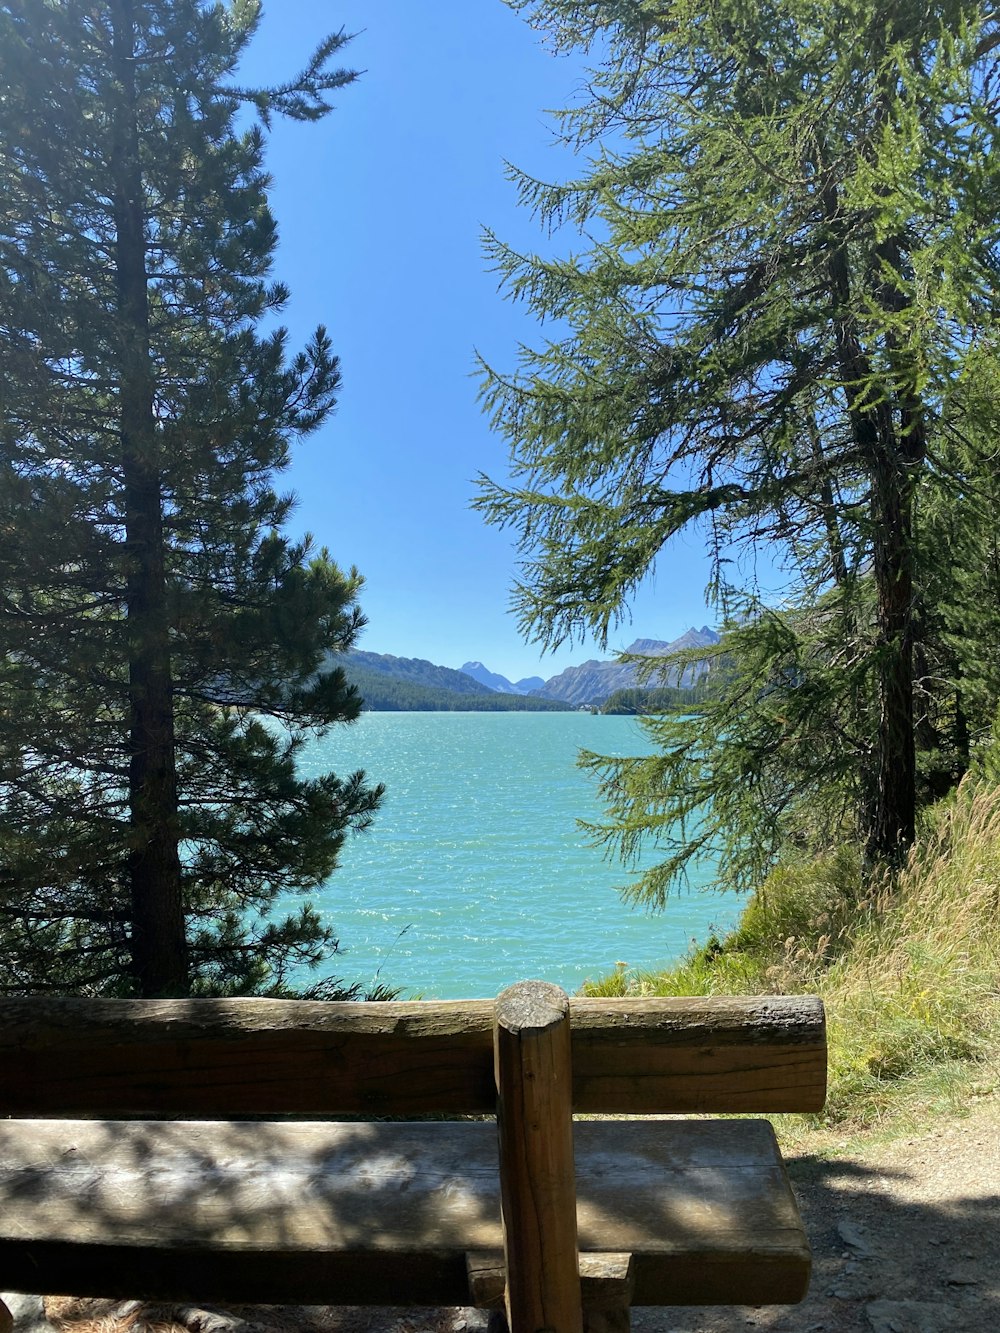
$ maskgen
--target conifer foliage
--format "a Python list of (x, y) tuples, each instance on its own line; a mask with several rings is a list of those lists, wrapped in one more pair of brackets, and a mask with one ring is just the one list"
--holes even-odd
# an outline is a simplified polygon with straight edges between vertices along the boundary
[(290, 966), (322, 960), (336, 943), (308, 904), (273, 920), (268, 911), (278, 900), (315, 888), (331, 873), (347, 830), (366, 827), (381, 795), (362, 775), (298, 778), (294, 758), (305, 737), (356, 716), (361, 703), (335, 662), (361, 627), (358, 574), (283, 532), (292, 502), (273, 488), (294, 441), (318, 427), (333, 410), (339, 367), (324, 329), (293, 353), (275, 319), (288, 294), (269, 277), (277, 234), (268, 206), (262, 128), (273, 114), (317, 120), (353, 75), (334, 66), (343, 35), (328, 38), (299, 77), (272, 89), (239, 88), (234, 69), (261, 16), (258, 0), (3, 0), (0, 4), (0, 631), (0, 950), (5, 960), (0, 990), (158, 995), (283, 990)]
[[(977, 432), (967, 380), (970, 353), (995, 362), (998, 276), (997, 19), (990, 7), (955, 0), (877, 5), (855, 0), (547, 0), (510, 0), (557, 48), (586, 48), (594, 66), (590, 88), (560, 120), (564, 138), (588, 159), (577, 180), (551, 186), (515, 174), (522, 198), (549, 228), (576, 227), (584, 244), (571, 258), (520, 255), (492, 240), (494, 260), (508, 288), (553, 331), (512, 376), (486, 370), (486, 404), (511, 445), (512, 483), (487, 485), (481, 503), (490, 521), (515, 527), (526, 559), (518, 597), (525, 628), (549, 644), (588, 628), (605, 636), (666, 543), (691, 525), (706, 535), (717, 564), (713, 595), (730, 628), (728, 689), (705, 712), (663, 730), (664, 755), (644, 765), (590, 764), (602, 775), (616, 820), (603, 834), (627, 852), (685, 820), (689, 835), (641, 890), (658, 902), (696, 846), (724, 847), (724, 878), (740, 884), (757, 874), (796, 817), (821, 812), (839, 832), (846, 817), (873, 861), (896, 859), (914, 838), (920, 728), (962, 730), (948, 678), (957, 661), (921, 642), (936, 620), (926, 602), (951, 578), (921, 542), (920, 513), (948, 488), (941, 458)], [(769, 609), (730, 574), (741, 549), (764, 546), (780, 559), (789, 586)]]

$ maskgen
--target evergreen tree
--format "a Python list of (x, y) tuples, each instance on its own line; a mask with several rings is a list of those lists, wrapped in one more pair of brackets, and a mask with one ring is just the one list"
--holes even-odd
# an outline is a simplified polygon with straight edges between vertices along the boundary
[[(978, 4), (901, 4), (875, 9), (857, 0), (655, 3), (645, 0), (510, 0), (561, 47), (584, 45), (600, 58), (587, 99), (561, 116), (567, 142), (597, 148), (580, 180), (553, 186), (518, 177), (522, 197), (550, 227), (573, 223), (590, 238), (582, 253), (567, 260), (522, 256), (493, 241), (496, 263), (511, 291), (558, 331), (541, 350), (525, 353), (518, 376), (487, 376), (487, 407), (511, 444), (513, 485), (487, 485), (482, 505), (490, 521), (517, 527), (527, 562), (518, 595), (524, 627), (551, 645), (587, 627), (604, 636), (667, 541), (693, 523), (708, 533), (718, 572), (712, 590), (740, 645), (730, 690), (682, 734), (671, 731), (662, 767), (604, 769), (626, 847), (693, 810), (691, 784), (713, 803), (733, 846), (753, 847), (763, 812), (776, 834), (793, 805), (803, 810), (829, 780), (849, 806), (870, 860), (898, 857), (914, 836), (917, 793), (914, 647), (920, 597), (915, 505), (938, 443), (969, 424), (944, 413), (968, 350), (993, 328), (998, 251), (994, 16)], [(740, 545), (781, 551), (799, 612), (763, 614), (755, 596), (727, 584), (728, 561)], [(707, 788), (672, 757), (678, 745), (711, 769)], [(746, 782), (761, 775), (751, 809)]]
[(310, 121), (329, 110), (328, 94), (354, 77), (331, 66), (343, 35), (325, 41), (300, 77), (272, 90), (242, 89), (233, 81), (236, 63), (260, 20), (258, 0), (209, 5), (200, 0), (12, 0), (0, 4), (0, 294), (0, 510), (4, 712), (0, 729), (0, 937), (7, 965), (0, 987), (151, 995), (283, 989), (291, 965), (317, 962), (336, 944), (311, 907), (272, 922), (276, 900), (314, 888), (331, 873), (347, 829), (366, 827), (380, 795), (358, 775), (299, 780), (293, 764), (305, 737), (356, 716), (361, 703), (335, 662), (361, 627), (358, 575), (282, 532), (292, 503), (273, 488), (293, 440), (317, 428), (332, 411), (340, 373), (324, 329), (292, 356), (282, 329), (264, 332), (288, 296), (269, 276), (277, 234), (268, 206), (262, 128), (236, 124), (242, 106)]
[(1000, 661), (995, 648), (1000, 641), (1000, 536), (997, 529), (1000, 482), (996, 466), (996, 442), (1000, 425), (1000, 370), (994, 345), (987, 341), (970, 348), (963, 369), (943, 410), (944, 426), (931, 468), (923, 478), (917, 506), (918, 562), (923, 575), (918, 606), (917, 686), (920, 780), (930, 796), (946, 791), (968, 766), (972, 752), (989, 741), (1000, 698)]

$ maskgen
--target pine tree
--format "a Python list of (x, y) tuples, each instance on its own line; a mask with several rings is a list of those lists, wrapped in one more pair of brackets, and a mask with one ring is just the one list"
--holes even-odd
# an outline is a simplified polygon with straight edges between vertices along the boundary
[[(510, 377), (487, 371), (486, 405), (511, 445), (513, 485), (487, 485), (482, 505), (489, 520), (518, 529), (526, 564), (518, 595), (524, 628), (550, 645), (588, 628), (605, 637), (667, 541), (692, 524), (707, 533), (718, 571), (712, 589), (721, 613), (741, 634), (749, 677), (734, 685), (730, 703), (786, 693), (789, 679), (814, 681), (773, 732), (762, 722), (752, 749), (777, 777), (786, 753), (806, 758), (826, 719), (844, 734), (832, 771), (851, 777), (857, 830), (871, 860), (895, 859), (914, 837), (917, 792), (914, 652), (919, 595), (914, 507), (936, 443), (962, 425), (942, 412), (969, 348), (993, 328), (998, 247), (995, 228), (997, 111), (991, 78), (998, 40), (994, 15), (971, 3), (897, 4), (882, 10), (852, 0), (684, 3), (511, 0), (560, 47), (585, 46), (599, 59), (587, 99), (561, 116), (564, 138), (594, 153), (581, 179), (555, 187), (518, 176), (522, 199), (551, 227), (575, 224), (589, 241), (569, 260), (522, 256), (493, 241), (493, 254), (508, 288), (557, 332)], [(611, 793), (622, 828), (632, 839), (689, 810), (688, 775), (669, 769)], [(799, 614), (761, 613), (754, 594), (727, 583), (734, 553), (763, 546), (781, 553)], [(774, 818), (823, 784), (822, 773), (794, 761), (767, 797)], [(701, 727), (695, 752), (712, 738), (725, 750), (728, 708), (714, 710), (721, 732)], [(753, 819), (734, 831), (745, 847), (756, 835)]]
[(289, 355), (285, 331), (263, 332), (288, 296), (269, 276), (277, 235), (268, 207), (262, 126), (237, 124), (248, 104), (266, 124), (273, 113), (316, 120), (353, 75), (330, 65), (344, 36), (329, 37), (297, 80), (270, 90), (243, 89), (233, 80), (237, 62), (260, 19), (258, 0), (209, 5), (198, 0), (13, 0), (0, 4), (0, 318), (0, 505), (4, 713), (0, 735), (0, 935), (8, 965), (0, 987), (154, 995), (283, 988), (292, 965), (318, 962), (335, 943), (311, 907), (272, 922), (276, 900), (319, 886), (334, 868), (346, 830), (365, 828), (381, 794), (359, 775), (299, 780), (294, 760), (305, 738), (356, 716), (361, 703), (335, 662), (360, 630), (359, 575), (282, 532), (292, 503), (273, 489), (294, 440), (320, 426), (333, 408), (340, 370), (322, 328), (304, 351)]

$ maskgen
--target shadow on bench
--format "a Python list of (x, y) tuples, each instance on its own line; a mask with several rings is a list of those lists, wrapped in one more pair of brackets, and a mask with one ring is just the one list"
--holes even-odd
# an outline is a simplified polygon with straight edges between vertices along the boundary
[[(102, 1001), (37, 999), (0, 1002), (1, 1109), (10, 1119), (0, 1121), (0, 1290), (241, 1303), (505, 1306), (513, 1333), (625, 1330), (630, 1305), (793, 1303), (805, 1296), (810, 1253), (770, 1124), (760, 1120), (572, 1119), (572, 1112), (629, 1114), (813, 1110), (823, 1103), (826, 1061), (821, 1003), (809, 998), (570, 1000), (546, 983), (528, 981), (487, 1002)], [(497, 1113), (497, 1121), (379, 1121), (376, 1117)], [(233, 1117), (368, 1116), (349, 1121)]]

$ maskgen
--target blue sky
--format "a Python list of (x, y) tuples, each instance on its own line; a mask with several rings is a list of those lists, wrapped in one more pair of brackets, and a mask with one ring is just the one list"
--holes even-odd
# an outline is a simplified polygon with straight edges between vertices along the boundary
[[(589, 642), (540, 659), (538, 646), (524, 644), (508, 608), (516, 558), (508, 535), (487, 527), (469, 507), (476, 473), (505, 476), (506, 447), (480, 412), (473, 366), (475, 348), (501, 369), (513, 367), (518, 342), (537, 340), (537, 328), (522, 309), (502, 299), (480, 249), (483, 225), (521, 249), (539, 245), (540, 233), (503, 174), (505, 158), (540, 178), (558, 179), (572, 172), (572, 160), (556, 144), (544, 108), (566, 104), (582, 83), (582, 65), (544, 51), (537, 35), (499, 0), (271, 0), (244, 71), (247, 81), (280, 81), (301, 66), (322, 35), (341, 27), (356, 35), (342, 62), (365, 73), (337, 97), (337, 110), (318, 125), (275, 124), (267, 154), (281, 239), (275, 274), (292, 288), (286, 322), (299, 342), (324, 322), (341, 359), (344, 383), (337, 415), (298, 447), (287, 483), (300, 497), (291, 530), (310, 530), (343, 565), (356, 564), (367, 579), (363, 605), (370, 622), (360, 647), (455, 666), (475, 658), (512, 679), (535, 674), (546, 676), (600, 652)], [(623, 647), (636, 636), (669, 638), (712, 619), (702, 598), (707, 566), (694, 533), (668, 550), (610, 647)]]

